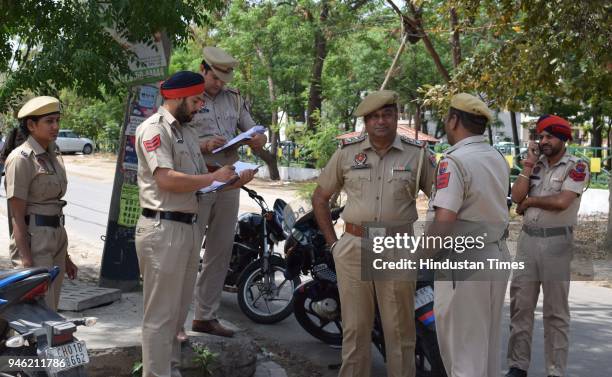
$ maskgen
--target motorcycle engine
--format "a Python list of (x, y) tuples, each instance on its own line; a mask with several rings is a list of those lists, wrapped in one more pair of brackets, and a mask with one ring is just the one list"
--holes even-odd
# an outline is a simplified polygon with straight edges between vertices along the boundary
[(319, 316), (326, 319), (331, 320), (335, 320), (339, 317), (338, 308), (338, 304), (335, 299), (331, 298), (325, 298), (325, 299), (318, 301), (312, 303), (312, 310)]

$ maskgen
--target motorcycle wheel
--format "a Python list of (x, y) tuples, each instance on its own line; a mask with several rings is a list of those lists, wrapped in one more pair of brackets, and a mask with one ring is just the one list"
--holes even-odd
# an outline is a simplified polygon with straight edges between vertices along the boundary
[(415, 353), (416, 373), (416, 377), (447, 377), (439, 349), (436, 332), (428, 329), (419, 322), (417, 321), (416, 325), (417, 335)]
[(262, 324), (274, 324), (288, 317), (293, 312), (293, 293), (295, 289), (300, 283), (300, 278), (289, 279), (285, 278), (286, 265), (283, 259), (274, 256), (270, 261), (271, 284), (266, 285), (261, 266), (263, 262), (259, 259), (254, 261), (249, 264), (242, 273), (239, 279), (237, 297), (239, 306), (242, 312), (254, 322)]
[(312, 308), (313, 301), (305, 294), (298, 294), (294, 300), (294, 314), (296, 319), (303, 329), (307, 331), (311, 335), (327, 344), (340, 346), (342, 343), (342, 328), (340, 318), (335, 321), (328, 320), (319, 316)]

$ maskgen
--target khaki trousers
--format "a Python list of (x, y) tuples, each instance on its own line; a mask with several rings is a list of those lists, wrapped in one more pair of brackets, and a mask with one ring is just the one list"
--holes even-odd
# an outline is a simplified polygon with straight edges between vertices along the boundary
[(341, 377), (363, 377), (371, 375), (371, 334), (374, 321), (376, 301), (378, 303), (384, 335), (387, 360), (387, 377), (415, 377), (415, 341), (414, 304), (415, 282), (394, 280), (384, 281), (361, 281), (361, 238), (345, 233), (333, 249), (333, 254), (336, 268), (342, 311), (343, 340), (342, 347), (342, 365), (339, 373)]
[(195, 291), (195, 313), (194, 318), (198, 320), (209, 320), (216, 319), (220, 304), (221, 296), (231, 257), (239, 206), (240, 190), (236, 189), (201, 196), (198, 216), (201, 227), (206, 230), (206, 245), (203, 258), (202, 268), (197, 277)]
[(180, 345), (176, 338), (176, 334), (184, 325), (192, 298), (192, 293), (197, 272), (201, 237), (198, 224), (188, 224), (167, 220), (150, 219), (140, 216), (136, 227), (135, 244), (143, 281), (144, 310), (142, 328), (143, 377), (180, 377), (178, 369), (180, 362)]
[(547, 375), (564, 376), (566, 367), (569, 342), (569, 331), (570, 313), (568, 300), (573, 238), (572, 234), (545, 238), (541, 237), (532, 237), (521, 231), (517, 252), (517, 260), (525, 261), (525, 269), (515, 271), (510, 287), (510, 310), (511, 314), (510, 333), (508, 348), (508, 366), (525, 370), (529, 369), (534, 318), (534, 314), (538, 299), (541, 285), (543, 293), (543, 312), (545, 351), (545, 359)]
[[(499, 377), (501, 372), (500, 357), (499, 351), (501, 344), (501, 316), (509, 272), (494, 273), (495, 278), (483, 272), (479, 280), (478, 272), (465, 281), (434, 281), (434, 311), (436, 319), (436, 331), (441, 355), (448, 377)], [(498, 258), (504, 261), (507, 250), (504, 243), (504, 251)], [(499, 249), (497, 245), (491, 247)]]
[[(66, 231), (63, 226), (57, 228), (42, 226), (37, 226), (34, 221), (31, 221), (28, 227), (28, 235), (30, 247), (34, 264), (34, 267), (43, 267), (50, 268), (57, 265), (60, 269), (60, 272), (51, 285), (45, 297), (45, 301), (48, 307), (56, 311), (59, 303), (61, 288), (64, 278), (66, 257), (68, 244)], [(11, 235), (9, 249), (12, 265), (16, 268), (23, 268), (18, 250), (13, 235)]]

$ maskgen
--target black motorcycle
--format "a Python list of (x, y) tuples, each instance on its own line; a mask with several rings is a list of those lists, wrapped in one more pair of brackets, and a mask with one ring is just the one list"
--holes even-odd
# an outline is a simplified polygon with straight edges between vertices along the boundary
[[(342, 342), (341, 308), (333, 257), (326, 247), (325, 240), (317, 225), (313, 211), (300, 211), (304, 213), (301, 218), (299, 212), (293, 214), (295, 221), (285, 245), (285, 255), (287, 262), (287, 278), (302, 275), (310, 275), (312, 279), (300, 285), (294, 292), (294, 314), (299, 324), (314, 337), (328, 344), (340, 346)], [(415, 357), (417, 377), (446, 377), (438, 346), (435, 328), (435, 317), (433, 311), (433, 277), (420, 275), (416, 286), (415, 303), (415, 315), (416, 337)], [(384, 358), (386, 354), (381, 319), (377, 308), (372, 334), (372, 341)], [(344, 207), (331, 209), (332, 217), (335, 224)], [(286, 212), (292, 211), (287, 207)], [(285, 215), (288, 219), (292, 215)]]
[(274, 252), (274, 248), (280, 242), (285, 240), (287, 235), (283, 230), (283, 225), (286, 202), (277, 198), (271, 211), (266, 202), (256, 191), (243, 186), (242, 188), (261, 209), (261, 213), (245, 213), (240, 215), (237, 223), (230, 265), (225, 280), (225, 290), (236, 292), (239, 306), (243, 313), (256, 323), (269, 324), (278, 322), (288, 317), (293, 312), (293, 292), (301, 282), (299, 276), (288, 279), (285, 277), (286, 265), (285, 261), (279, 253)]
[(58, 267), (50, 268), (34, 268), (0, 271), (0, 353), (1, 357), (0, 368), (0, 377), (87, 377), (85, 366), (90, 362), (85, 342), (77, 340), (74, 336), (78, 325), (93, 326), (97, 319), (93, 317), (71, 320), (67, 320), (47, 307), (43, 298), (51, 283), (60, 272)]

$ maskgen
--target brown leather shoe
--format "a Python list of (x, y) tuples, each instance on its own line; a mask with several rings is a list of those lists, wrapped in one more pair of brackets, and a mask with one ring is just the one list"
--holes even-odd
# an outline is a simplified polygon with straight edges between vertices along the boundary
[(220, 322), (216, 319), (212, 320), (193, 320), (192, 325), (192, 331), (196, 332), (207, 333), (214, 335), (226, 337), (233, 337), (234, 331), (225, 327), (219, 323)]

